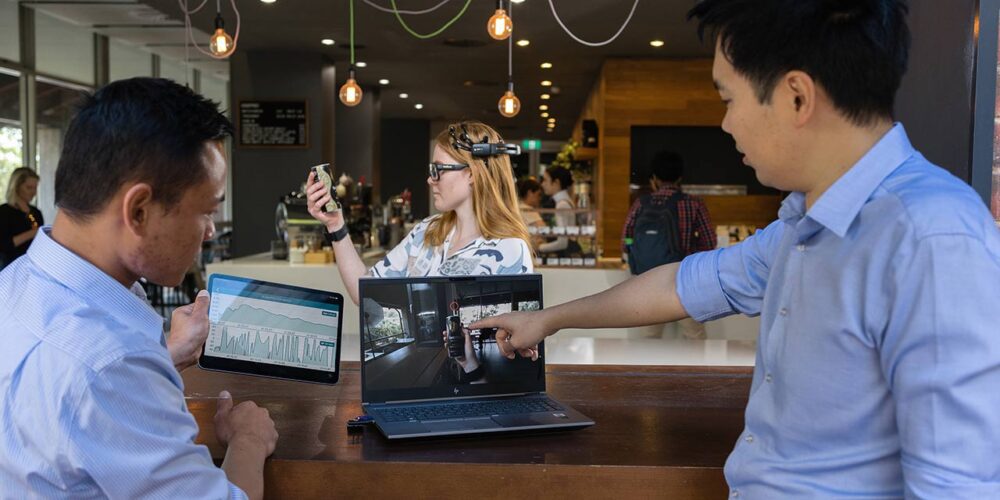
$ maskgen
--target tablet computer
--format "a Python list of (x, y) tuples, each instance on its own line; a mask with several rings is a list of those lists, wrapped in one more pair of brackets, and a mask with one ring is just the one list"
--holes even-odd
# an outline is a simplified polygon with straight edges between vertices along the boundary
[(332, 384), (338, 382), (342, 326), (343, 296), (336, 293), (214, 273), (209, 279), (210, 304), (209, 313), (210, 329), (198, 366), (208, 370), (215, 370), (325, 384)]

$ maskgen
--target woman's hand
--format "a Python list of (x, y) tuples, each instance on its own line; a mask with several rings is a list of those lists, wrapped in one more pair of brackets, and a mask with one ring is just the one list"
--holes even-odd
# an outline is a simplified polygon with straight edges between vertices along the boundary
[(324, 212), (323, 208), (328, 202), (332, 201), (332, 196), (326, 188), (324, 184), (315, 179), (315, 173), (310, 171), (306, 185), (306, 191), (308, 202), (308, 210), (311, 215), (325, 226), (328, 232), (332, 233), (340, 229), (345, 223), (342, 211), (330, 212)]
[[(462, 367), (464, 373), (468, 373), (473, 371), (478, 368), (480, 364), (473, 345), (471, 337), (470, 330), (463, 328), (464, 342), (464, 356), (454, 358), (458, 364)], [(448, 336), (447, 331), (442, 331), (445, 347), (447, 350)]]

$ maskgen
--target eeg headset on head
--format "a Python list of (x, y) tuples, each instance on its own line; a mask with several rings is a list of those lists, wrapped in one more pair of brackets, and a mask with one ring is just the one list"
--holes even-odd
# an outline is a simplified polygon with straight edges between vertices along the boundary
[(484, 135), (479, 142), (474, 141), (469, 135), (465, 124), (463, 122), (460, 133), (455, 126), (449, 126), (449, 133), (452, 139), (452, 147), (470, 152), (474, 158), (486, 158), (491, 156), (504, 155), (519, 155), (521, 151), (520, 145), (502, 142), (490, 143), (488, 136)]

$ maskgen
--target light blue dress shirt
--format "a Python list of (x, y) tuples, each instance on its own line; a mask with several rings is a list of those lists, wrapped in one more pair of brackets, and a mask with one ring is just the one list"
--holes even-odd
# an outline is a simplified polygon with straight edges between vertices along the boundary
[(0, 342), (3, 346), (0, 370), (0, 498), (247, 498), (243, 492), (228, 481), (223, 471), (214, 466), (207, 447), (193, 443), (199, 428), (185, 405), (182, 382), (163, 343), (163, 320), (138, 296), (120, 283), (54, 241), (43, 227), (25, 255), (0, 272)]
[(794, 192), (783, 201), (778, 220), (737, 246), (690, 256), (681, 263), (677, 281), (678, 293), (686, 310), (700, 322), (738, 312), (762, 317), (751, 393), (745, 415), (745, 428), (724, 468), (732, 496), (743, 498), (924, 498), (973, 499), (1000, 498), (1000, 235), (982, 201), (968, 185), (930, 163), (911, 146), (901, 125), (897, 124), (806, 212), (804, 194)]

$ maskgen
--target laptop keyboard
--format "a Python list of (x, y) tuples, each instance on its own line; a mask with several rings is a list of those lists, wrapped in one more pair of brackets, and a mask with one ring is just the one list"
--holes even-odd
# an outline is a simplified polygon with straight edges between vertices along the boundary
[(388, 422), (460, 419), (498, 415), (517, 414), (539, 412), (564, 411), (562, 407), (551, 400), (544, 399), (517, 400), (519, 399), (481, 402), (456, 403), (375, 409), (374, 413)]

